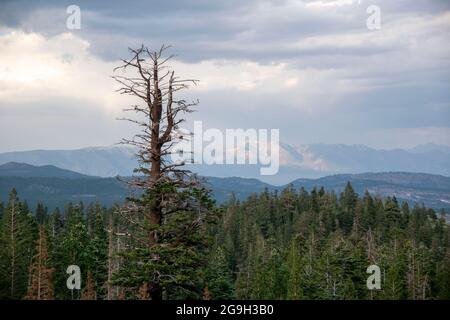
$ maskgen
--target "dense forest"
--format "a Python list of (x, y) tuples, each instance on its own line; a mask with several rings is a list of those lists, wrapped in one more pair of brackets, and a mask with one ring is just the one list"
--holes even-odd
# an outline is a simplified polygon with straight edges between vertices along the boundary
[[(162, 297), (166, 299), (440, 299), (450, 299), (450, 230), (442, 214), (420, 206), (409, 208), (407, 204), (399, 204), (395, 198), (379, 199), (366, 194), (360, 198), (349, 183), (346, 189), (340, 196), (318, 188), (309, 192), (287, 188), (280, 193), (268, 191), (253, 195), (243, 202), (233, 199), (219, 208), (210, 203), (209, 217), (199, 233), (179, 232), (173, 228), (187, 228), (187, 217), (177, 216), (173, 223), (166, 227), (169, 234), (183, 235), (188, 238), (179, 241), (184, 246), (174, 246), (158, 253), (166, 258), (154, 263), (168, 276), (164, 278)], [(136, 232), (118, 206), (107, 208), (97, 205), (69, 204), (62, 210), (48, 211), (43, 203), (32, 210), (12, 190), (8, 203), (0, 204), (1, 225), (0, 244), (0, 299), (150, 299), (148, 277), (155, 272), (153, 263), (134, 262), (143, 251), (135, 250), (138, 239), (130, 236)], [(367, 266), (377, 264), (382, 272), (381, 290), (368, 290), (366, 286)], [(80, 290), (69, 290), (66, 285), (67, 276), (66, 270), (69, 265), (80, 266), (82, 278)]]

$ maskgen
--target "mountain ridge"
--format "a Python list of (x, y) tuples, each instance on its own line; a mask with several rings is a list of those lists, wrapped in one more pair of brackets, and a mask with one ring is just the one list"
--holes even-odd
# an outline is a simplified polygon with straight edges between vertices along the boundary
[[(260, 165), (190, 165), (186, 167), (202, 176), (233, 177), (257, 178), (267, 183), (281, 186), (297, 178), (319, 178), (335, 174), (352, 173), (400, 171), (435, 174), (450, 176), (450, 147), (443, 145), (419, 145), (411, 149), (394, 149), (390, 150), (374, 149), (364, 145), (326, 144), (297, 145), (280, 143), (280, 169), (277, 175), (271, 176), (260, 176)], [(125, 176), (132, 175), (137, 163), (133, 148), (128, 146), (117, 145), (106, 147), (91, 147), (69, 150), (40, 150), (0, 153), (0, 165), (9, 162), (27, 163), (33, 165), (53, 165), (57, 167), (87, 175), (104, 177)]]
[[(297, 189), (304, 188), (309, 191), (315, 187), (319, 188), (323, 186), (326, 190), (332, 190), (338, 194), (343, 191), (348, 181), (352, 184), (356, 192), (363, 194), (366, 190), (370, 193), (382, 197), (395, 196), (401, 201), (406, 201), (411, 204), (417, 203), (424, 204), (428, 207), (450, 210), (450, 178), (445, 176), (422, 173), (394, 172), (383, 172), (381, 173), (344, 174), (338, 174), (317, 179), (296, 179), (282, 186), (275, 186), (253, 178), (249, 179), (240, 177), (204, 177), (218, 203), (224, 203), (234, 194), (237, 199), (244, 200), (254, 193), (260, 193), (266, 189), (270, 191), (280, 191), (290, 185)], [(108, 206), (118, 202), (124, 201), (128, 191), (127, 185), (116, 178), (106, 178), (82, 175), (68, 178), (66, 170), (51, 166), (52, 172), (30, 165), (26, 165), (29, 171), (35, 168), (36, 172), (32, 174), (18, 170), (17, 167), (22, 168), (23, 164), (15, 163), (0, 166), (0, 201), (7, 201), (8, 193), (13, 187), (17, 189), (20, 197), (27, 200), (33, 208), (40, 200), (51, 208), (62, 207), (69, 202), (98, 202)]]
[(25, 163), (12, 162), (8, 162), (8, 163), (0, 165), (0, 177), (5, 176), (32, 177), (69, 178), (89, 178), (90, 176), (86, 175), (73, 171), (59, 168), (55, 166), (51, 165), (35, 166)]

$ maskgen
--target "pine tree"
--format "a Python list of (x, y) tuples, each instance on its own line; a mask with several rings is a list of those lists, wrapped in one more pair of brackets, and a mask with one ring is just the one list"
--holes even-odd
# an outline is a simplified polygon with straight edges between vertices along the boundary
[(213, 253), (211, 260), (208, 265), (205, 276), (206, 287), (208, 290), (209, 297), (215, 300), (223, 300), (232, 299), (235, 297), (234, 290), (234, 282), (231, 271), (228, 264), (224, 250), (220, 247), (218, 247)]
[(87, 249), (89, 253), (88, 267), (90, 271), (95, 291), (102, 297), (106, 295), (105, 288), (106, 290), (107, 272), (108, 250), (108, 236), (106, 228), (105, 228), (101, 209), (97, 207), (95, 216), (92, 218), (96, 220), (91, 227), (92, 228), (89, 245)]
[(59, 209), (55, 208), (49, 217), (47, 222), (48, 226), (49, 234), (50, 238), (53, 239), (57, 236), (63, 227), (63, 219)]
[[(52, 260), (55, 271), (55, 294), (58, 299), (72, 299), (72, 292), (67, 289), (66, 282), (67, 276), (66, 271), (68, 266), (73, 265), (79, 266), (82, 274), (82, 278), (86, 279), (87, 272), (91, 258), (89, 251), (89, 245), (90, 241), (86, 226), (83, 217), (82, 208), (78, 205), (74, 206), (68, 206), (64, 227), (62, 231), (57, 237), (53, 246)], [(74, 298), (78, 298), (81, 292), (76, 292)]]
[(0, 235), (0, 298), (19, 299), (25, 295), (27, 289), (29, 276), (29, 266), (34, 253), (34, 241), (36, 237), (37, 227), (31, 215), (27, 210), (23, 203), (19, 201), (16, 190), (14, 189), (10, 192), (8, 204), (2, 217)]
[(340, 201), (342, 209), (342, 211), (339, 217), (339, 224), (342, 230), (347, 234), (351, 232), (354, 220), (355, 214), (355, 209), (357, 204), (358, 196), (354, 190), (350, 182), (348, 182), (344, 191), (341, 195)]
[(42, 224), (39, 228), (39, 237), (36, 246), (36, 253), (33, 258), (33, 262), (30, 267), (31, 281), (25, 299), (32, 300), (50, 300), (54, 299), (53, 280), (53, 274), (54, 270), (50, 267), (49, 263), (48, 242), (45, 228)]
[(430, 265), (432, 258), (428, 255), (430, 254), (427, 248), (422, 245), (417, 245), (414, 241), (410, 241), (406, 243), (407, 267), (407, 276), (408, 298), (414, 300), (424, 300), (428, 298), (430, 293), (430, 287), (431, 269), (435, 269)]
[(398, 242), (394, 240), (393, 243), (387, 243), (383, 249), (383, 255), (381, 259), (381, 267), (383, 271), (382, 291), (380, 294), (381, 299), (398, 300), (406, 299), (407, 295), (407, 289), (406, 276), (407, 268), (405, 254), (403, 248), (400, 248)]
[(97, 298), (97, 291), (96, 293), (94, 278), (91, 271), (88, 271), (87, 273), (86, 284), (81, 296), (81, 300), (96, 300)]
[(133, 73), (129, 77), (118, 75), (113, 77), (122, 87), (118, 90), (122, 94), (131, 95), (141, 103), (129, 109), (144, 117), (145, 121), (132, 119), (127, 119), (138, 124), (142, 131), (132, 139), (124, 139), (123, 142), (138, 147), (137, 155), (140, 165), (135, 171), (142, 175), (128, 182), (131, 186), (141, 189), (141, 197), (130, 197), (121, 212), (129, 224), (130, 241), (128, 249), (121, 253), (127, 263), (115, 275), (116, 284), (135, 290), (147, 282), (152, 300), (159, 300), (163, 298), (201, 297), (202, 292), (200, 267), (206, 262), (206, 253), (209, 246), (205, 231), (214, 202), (210, 199), (208, 190), (202, 186), (199, 179), (183, 167), (184, 162), (170, 162), (170, 156), (178, 152), (175, 148), (175, 144), (184, 140), (184, 136), (178, 133), (179, 126), (184, 120), (181, 115), (192, 111), (191, 108), (197, 104), (176, 99), (175, 93), (188, 87), (192, 80), (184, 81), (176, 77), (173, 71), (168, 71), (166, 65), (169, 58), (162, 57), (166, 48), (162, 47), (159, 51), (151, 51), (143, 46), (137, 50), (131, 49), (132, 59), (123, 59), (123, 65), (115, 69)]
[(39, 224), (43, 224), (47, 221), (48, 217), (48, 211), (47, 207), (45, 207), (43, 203), (39, 202), (37, 205), (35, 215), (36, 219)]
[(299, 249), (295, 241), (296, 240), (292, 240), (289, 252), (287, 259), (289, 274), (287, 289), (287, 299), (298, 300), (303, 299), (304, 297), (302, 286), (303, 284), (302, 273), (301, 258), (299, 253)]
[(438, 268), (438, 272), (436, 277), (437, 279), (437, 297), (440, 299), (446, 300), (450, 300), (450, 248), (447, 248), (445, 255), (442, 261), (439, 263)]

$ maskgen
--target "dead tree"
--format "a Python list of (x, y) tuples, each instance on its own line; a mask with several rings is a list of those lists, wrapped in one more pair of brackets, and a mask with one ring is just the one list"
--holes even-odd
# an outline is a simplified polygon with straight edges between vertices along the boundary
[(49, 267), (48, 242), (46, 232), (42, 224), (39, 229), (39, 237), (36, 246), (36, 254), (33, 258), (33, 262), (30, 266), (30, 271), (31, 279), (25, 299), (34, 300), (50, 300), (54, 299), (54, 293), (52, 279), (54, 269)]
[[(192, 111), (192, 107), (196, 106), (198, 101), (189, 102), (175, 98), (175, 93), (187, 88), (191, 84), (196, 84), (196, 80), (178, 78), (167, 64), (173, 56), (162, 57), (168, 47), (164, 46), (158, 51), (151, 51), (142, 45), (139, 49), (129, 49), (132, 55), (130, 59), (122, 59), (122, 65), (114, 69), (115, 72), (122, 71), (123, 75), (114, 74), (113, 78), (120, 84), (119, 93), (135, 97), (140, 102), (125, 110), (136, 113), (137, 118), (132, 119), (128, 118), (122, 119), (133, 122), (140, 128), (140, 132), (131, 139), (123, 139), (122, 143), (136, 147), (139, 166), (135, 171), (138, 175), (128, 182), (131, 187), (140, 189), (143, 195), (140, 199), (132, 198), (121, 212), (125, 219), (143, 232), (131, 232), (130, 236), (141, 246), (152, 249), (158, 247), (163, 248), (174, 246), (183, 241), (181, 236), (176, 239), (167, 240), (169, 232), (165, 229), (160, 227), (164, 225), (171, 214), (182, 211), (191, 210), (198, 210), (198, 202), (192, 195), (192, 190), (196, 190), (200, 185), (199, 179), (189, 171), (183, 168), (184, 162), (172, 162), (170, 156), (179, 151), (174, 148), (181, 140), (187, 138), (177, 133), (180, 125), (184, 120), (183, 115)], [(155, 269), (151, 279), (144, 279), (149, 285), (151, 299), (161, 299), (163, 292), (160, 282), (173, 276), (168, 272)], [(160, 251), (155, 249), (151, 259), (153, 265), (157, 265), (158, 261), (162, 259)], [(201, 222), (202, 218), (198, 217), (185, 230), (197, 228)]]
[[(122, 59), (123, 64), (113, 71), (131, 69), (135, 72), (133, 77), (117, 75), (112, 77), (122, 86), (118, 91), (122, 94), (131, 95), (139, 99), (141, 103), (124, 110), (133, 111), (144, 116), (145, 120), (123, 119), (134, 123), (141, 127), (141, 133), (135, 135), (133, 139), (122, 139), (124, 144), (132, 145), (138, 148), (137, 154), (140, 165), (136, 172), (143, 174), (147, 179), (133, 179), (133, 186), (146, 189), (154, 189), (157, 185), (167, 181), (176, 182), (178, 187), (187, 187), (185, 176), (189, 172), (180, 168), (185, 163), (169, 163), (168, 157), (174, 153), (173, 146), (183, 138), (175, 134), (180, 124), (186, 119), (178, 118), (178, 114), (192, 112), (191, 107), (195, 106), (197, 102), (188, 103), (184, 100), (175, 100), (174, 93), (180, 90), (187, 88), (189, 83), (195, 84), (196, 80), (182, 80), (175, 76), (174, 72), (167, 68), (166, 64), (174, 55), (162, 58), (162, 54), (168, 47), (164, 46), (158, 51), (153, 52), (143, 46), (138, 49), (129, 49), (133, 56), (130, 60)], [(154, 224), (161, 224), (163, 206), (162, 199), (157, 199), (148, 212), (148, 220)], [(155, 234), (150, 236), (154, 238)]]

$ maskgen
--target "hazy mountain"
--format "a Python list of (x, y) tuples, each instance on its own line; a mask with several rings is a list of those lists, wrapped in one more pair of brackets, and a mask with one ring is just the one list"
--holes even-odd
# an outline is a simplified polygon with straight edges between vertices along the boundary
[[(21, 198), (26, 199), (33, 209), (39, 200), (43, 202), (50, 208), (61, 207), (70, 202), (82, 201), (86, 203), (99, 202), (109, 206), (116, 202), (122, 202), (128, 192), (127, 185), (115, 178), (105, 178), (84, 176), (54, 167), (39, 167), (14, 163), (0, 167), (0, 201), (6, 201), (9, 192), (13, 187), (17, 189)], [(303, 188), (310, 190), (314, 187), (320, 187), (340, 193), (349, 180), (357, 192), (363, 194), (367, 190), (372, 194), (383, 197), (395, 196), (401, 201), (407, 201), (411, 204), (417, 203), (438, 209), (443, 208), (450, 210), (450, 178), (437, 175), (414, 173), (390, 172), (386, 173), (343, 174), (314, 179), (297, 179), (291, 183), (297, 189)], [(242, 200), (254, 193), (259, 193), (265, 189), (270, 191), (281, 190), (287, 186), (274, 186), (255, 179), (249, 179), (233, 177), (228, 178), (206, 177), (208, 185), (219, 204), (225, 202), (234, 194), (236, 198)]]
[(206, 177), (207, 181), (207, 187), (212, 190), (213, 194), (215, 198), (218, 203), (222, 203), (230, 199), (234, 195), (237, 199), (242, 200), (248, 198), (251, 194), (256, 193), (260, 193), (266, 189), (272, 191), (281, 188), (268, 184), (256, 179), (241, 178), (235, 177), (220, 178), (216, 177)]
[[(429, 144), (421, 145), (409, 150), (396, 149), (392, 150), (379, 150), (360, 145), (337, 145), (323, 144), (301, 145), (297, 146), (286, 144), (281, 144), (280, 153), (280, 168), (278, 174), (274, 176), (260, 176), (259, 165), (190, 165), (190, 169), (204, 176), (257, 178), (271, 184), (282, 185), (298, 178), (318, 178), (335, 174), (373, 172), (386, 172), (393, 171), (426, 173), (450, 176), (450, 147), (446, 146)], [(52, 165), (84, 174), (103, 177), (110, 177), (118, 175), (125, 176), (131, 175), (136, 165), (133, 148), (121, 146), (88, 148), (74, 150), (41, 150), (18, 152), (0, 153), (0, 164), (11, 162), (18, 162), (36, 165)]]
[(62, 169), (52, 165), (39, 166), (35, 166), (23, 163), (10, 162), (0, 166), (0, 177), (6, 176), (27, 177), (38, 177), (61, 178), (67, 178), (71, 179), (78, 178), (88, 178), (89, 176), (78, 173), (73, 171)]
[(418, 153), (429, 152), (440, 152), (448, 154), (450, 153), (450, 147), (443, 145), (441, 145), (429, 143), (430, 144), (425, 144), (419, 145), (411, 149), (410, 151)]
[(14, 187), (18, 192), (20, 198), (26, 200), (33, 210), (38, 202), (42, 202), (50, 208), (63, 207), (69, 202), (76, 202), (83, 201), (84, 203), (97, 202), (110, 206), (116, 202), (124, 201), (127, 194), (126, 185), (115, 178), (104, 178), (84, 175), (74, 172), (52, 166), (34, 166), (26, 164), (16, 163), (10, 163), (0, 166), (0, 201), (7, 201), (10, 190)]
[(88, 175), (103, 177), (111, 177), (119, 175), (127, 176), (131, 174), (136, 164), (133, 149), (121, 146), (115, 146), (111, 147), (94, 147), (72, 150), (39, 150), (16, 152), (0, 153), (0, 164), (4, 164), (10, 162), (14, 162), (25, 163), (37, 166), (50, 165)]
[[(376, 150), (368, 148), (364, 146), (350, 146), (338, 145), (334, 146), (326, 145), (316, 145), (311, 148), (316, 156), (325, 158), (339, 168), (338, 170), (349, 173), (350, 172), (369, 171), (373, 172), (386, 171), (394, 171), (421, 172), (437, 174), (449, 175), (450, 171), (449, 161), (450, 159), (450, 152), (444, 153), (439, 149), (430, 149), (419, 152), (417, 148), (413, 152), (406, 150), (397, 149), (391, 150)], [(450, 150), (450, 148), (445, 146), (440, 147)]]
[(329, 190), (334, 190), (337, 194), (343, 191), (347, 182), (351, 182), (352, 186), (359, 194), (363, 194), (367, 189), (372, 195), (377, 195), (383, 198), (390, 196), (395, 196), (398, 200), (406, 201), (411, 204), (418, 203), (434, 208), (450, 208), (450, 178), (444, 176), (419, 173), (393, 172), (385, 172), (381, 173), (345, 174), (329, 176), (317, 179), (300, 179), (296, 180), (292, 183), (295, 188), (303, 187), (310, 190), (314, 187), (319, 187), (323, 186)]

